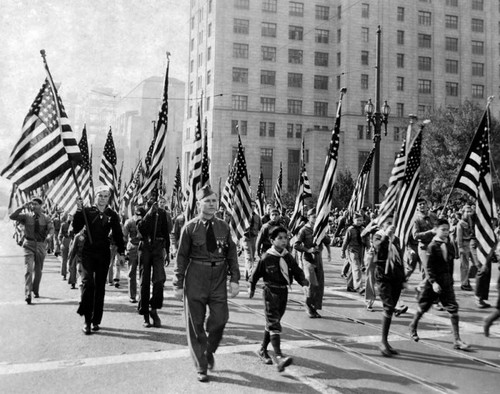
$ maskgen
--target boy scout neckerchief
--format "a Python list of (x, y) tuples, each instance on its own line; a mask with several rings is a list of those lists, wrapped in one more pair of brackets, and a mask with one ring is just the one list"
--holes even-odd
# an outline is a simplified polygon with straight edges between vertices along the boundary
[(284, 257), (288, 252), (285, 248), (281, 253), (277, 251), (273, 244), (273, 246), (269, 249), (268, 248), (267, 253), (271, 255), (276, 256), (280, 258), (279, 262), (280, 268), (280, 270), (286, 281), (289, 286), (290, 282), (288, 270), (288, 265), (285, 260)]

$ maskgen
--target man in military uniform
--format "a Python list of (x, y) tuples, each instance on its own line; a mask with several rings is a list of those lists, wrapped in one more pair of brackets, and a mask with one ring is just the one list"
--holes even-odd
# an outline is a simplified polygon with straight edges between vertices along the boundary
[[(39, 298), (39, 287), (42, 275), (43, 266), (46, 253), (46, 241), (48, 236), (52, 234), (54, 230), (52, 222), (50, 218), (42, 212), (43, 200), (39, 197), (35, 197), (30, 202), (25, 204), (17, 209), (10, 215), (10, 219), (24, 225), (25, 229), (25, 237), (22, 245), (24, 250), (26, 271), (25, 276), (25, 301), (30, 305), (32, 300), (31, 293), (34, 292), (34, 298)], [(31, 207), (32, 212), (22, 213), (23, 209), (30, 209)]]
[[(214, 369), (214, 358), (213, 354), (217, 349), (222, 338), (223, 332), (229, 316), (227, 298), (227, 277), (229, 272), (230, 277), (231, 297), (235, 297), (239, 291), (239, 285), (240, 273), (237, 258), (236, 246), (231, 237), (229, 227), (225, 221), (219, 219), (214, 216), (217, 208), (217, 196), (208, 185), (196, 192), (199, 216), (186, 223), (182, 230), (176, 262), (174, 269), (174, 288), (176, 298), (180, 299), (185, 298), (184, 304), (186, 320), (188, 343), (198, 374), (197, 379), (202, 382), (208, 381), (207, 369)], [(205, 318), (207, 305), (209, 309), (205, 330)]]
[[(117, 247), (118, 258), (123, 262), (124, 258), (125, 245), (120, 220), (118, 213), (111, 209), (108, 205), (111, 193), (108, 186), (100, 186), (95, 188), (95, 206), (83, 208), (83, 199), (77, 198), (77, 209), (73, 221), (73, 228), (76, 235), (86, 224), (88, 226), (82, 251), (82, 279), (81, 300), (77, 313), (85, 317), (85, 325), (82, 330), (87, 335), (91, 334), (91, 323), (93, 331), (98, 331), (102, 319), (104, 302), (106, 278), (110, 263), (110, 241), (108, 236), (111, 230), (113, 239)], [(88, 239), (90, 234), (92, 241)]]
[(137, 277), (138, 255), (138, 246), (140, 241), (139, 237), (140, 235), (137, 228), (137, 221), (141, 219), (145, 213), (144, 208), (139, 205), (134, 207), (134, 212), (133, 216), (125, 221), (123, 229), (124, 236), (127, 243), (126, 248), (126, 252), (128, 256), (128, 289), (129, 301), (132, 303), (136, 303), (137, 289)]
[[(157, 309), (161, 309), (163, 304), (163, 291), (166, 278), (164, 267), (165, 250), (169, 250), (170, 242), (170, 233), (173, 227), (170, 215), (158, 205), (158, 195), (156, 191), (152, 191), (147, 204), (149, 209), (142, 220), (138, 221), (137, 226), (142, 238), (139, 249), (140, 291), (140, 298), (138, 306), (139, 314), (143, 315), (144, 319), (143, 327), (151, 327), (149, 316), (153, 319), (153, 327), (161, 327), (161, 321), (157, 313)], [(152, 282), (153, 287), (151, 299), (150, 298), (150, 286)]]

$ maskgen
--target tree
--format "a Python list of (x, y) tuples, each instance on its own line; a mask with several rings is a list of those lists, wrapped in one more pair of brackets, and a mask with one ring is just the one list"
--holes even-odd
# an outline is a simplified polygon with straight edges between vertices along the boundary
[[(429, 114), (430, 124), (426, 126), (423, 132), (421, 168), (421, 193), (432, 201), (437, 202), (444, 202), (452, 187), (482, 116), (485, 108), (466, 100), (463, 104), (457, 107), (448, 107), (440, 108)], [(497, 152), (500, 146), (499, 126), (497, 120), (491, 118), (491, 152)], [(492, 169), (494, 183), (499, 182)], [(497, 157), (495, 167), (499, 167), (500, 157)]]
[(336, 181), (333, 190), (333, 205), (332, 209), (337, 208), (342, 209), (347, 207), (348, 205), (354, 189), (355, 183), (351, 173), (348, 169), (344, 169), (339, 171), (337, 175)]

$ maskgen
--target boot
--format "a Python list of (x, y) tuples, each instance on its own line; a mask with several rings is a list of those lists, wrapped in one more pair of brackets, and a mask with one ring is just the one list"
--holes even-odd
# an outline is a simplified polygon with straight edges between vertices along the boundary
[(419, 311), (418, 310), (415, 314), (413, 319), (409, 326), (410, 335), (411, 339), (417, 342), (419, 341), (419, 337), (417, 333), (417, 329), (419, 320), (420, 320), (423, 315), (423, 313)]
[(393, 357), (391, 356), (399, 353), (389, 345), (388, 340), (388, 336), (392, 318), (387, 316), (383, 315), (382, 324), (382, 332), (381, 345), (380, 343), (379, 349), (384, 357)]
[(498, 319), (500, 316), (500, 311), (497, 309), (485, 318), (483, 327), (484, 335), (487, 337), (489, 337), (489, 330), (494, 321)]
[(276, 363), (278, 372), (283, 372), (288, 365), (292, 364), (293, 360), (292, 358), (287, 356), (283, 356), (280, 346), (280, 335), (278, 334), (273, 334), (275, 335), (271, 335), (271, 343), (273, 347), (275, 353), (276, 359)]
[(461, 350), (468, 350), (470, 346), (461, 340), (459, 333), (459, 317), (457, 313), (450, 315), (451, 325), (452, 323), (452, 328), (455, 340), (454, 341), (454, 349)]
[(261, 347), (266, 351), (269, 344), (271, 341), (271, 337), (269, 331), (265, 330), (264, 332), (264, 336), (263, 341)]

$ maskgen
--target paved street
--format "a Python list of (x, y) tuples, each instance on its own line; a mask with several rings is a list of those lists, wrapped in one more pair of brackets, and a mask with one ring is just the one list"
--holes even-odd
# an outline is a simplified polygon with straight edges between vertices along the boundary
[[(230, 302), (230, 318), (221, 347), (216, 354), (216, 368), (209, 375), (210, 383), (199, 383), (187, 347), (181, 303), (172, 298), (172, 267), (167, 268), (166, 304), (159, 314), (164, 325), (160, 328), (142, 328), (142, 319), (128, 301), (125, 272), (122, 272), (122, 288), (107, 287), (104, 316), (101, 331), (86, 337), (81, 331), (83, 320), (76, 312), (80, 291), (71, 289), (59, 274), (59, 261), (53, 256), (47, 256), (39, 297), (30, 307), (24, 302), (23, 289), (24, 264), (21, 249), (11, 240), (12, 224), (3, 221), (0, 225), (0, 276), (4, 279), (0, 291), (0, 392), (5, 393), (119, 393), (156, 392), (179, 393), (244, 393), (267, 392), (298, 393), (497, 393), (500, 379), (500, 324), (494, 325), (490, 339), (482, 336), (482, 320), (492, 309), (480, 310), (475, 308), (473, 294), (457, 290), (461, 321), (462, 339), (473, 346), (468, 353), (453, 350), (451, 328), (447, 314), (433, 309), (422, 319), (419, 332), (421, 340), (418, 344), (410, 340), (407, 327), (415, 307), (414, 291), (408, 291), (402, 298), (410, 308), (409, 313), (393, 319), (390, 342), (401, 354), (389, 359), (381, 356), (377, 348), (380, 332), (381, 304), (376, 302), (374, 312), (366, 311), (359, 295), (346, 292), (340, 273), (341, 262), (339, 249), (334, 247), (332, 263), (326, 263), (326, 291), (322, 319), (309, 319), (304, 312), (300, 286), (294, 284), (284, 321), (283, 352), (294, 357), (294, 364), (281, 374), (274, 367), (261, 364), (255, 353), (261, 341), (264, 323), (262, 302), (259, 293), (250, 301), (244, 291)], [(495, 285), (498, 271), (495, 263), (489, 302), (494, 303), (498, 296)], [(416, 284), (416, 274), (411, 283)]]

